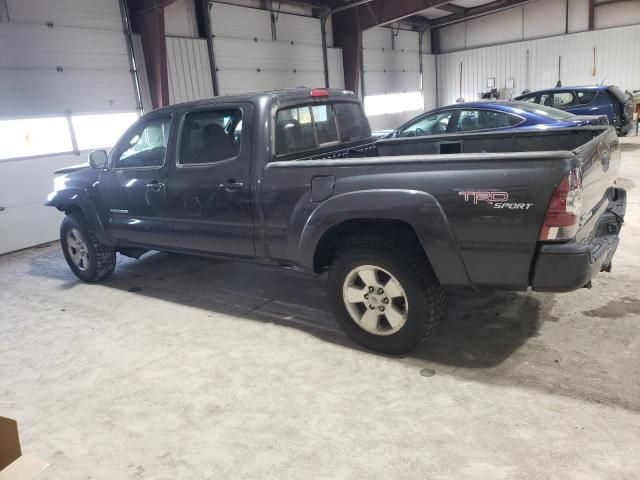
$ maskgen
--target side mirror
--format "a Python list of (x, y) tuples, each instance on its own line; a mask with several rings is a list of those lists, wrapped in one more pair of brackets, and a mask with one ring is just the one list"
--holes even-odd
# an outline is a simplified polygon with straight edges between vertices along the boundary
[(106, 150), (93, 150), (89, 155), (89, 162), (92, 168), (97, 169), (103, 169), (107, 166), (108, 160), (108, 156)]

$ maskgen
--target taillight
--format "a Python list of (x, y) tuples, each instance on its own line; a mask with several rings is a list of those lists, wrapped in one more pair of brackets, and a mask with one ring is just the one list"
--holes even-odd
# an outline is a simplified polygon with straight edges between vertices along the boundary
[(539, 236), (539, 240), (544, 241), (558, 241), (572, 239), (576, 234), (578, 229), (581, 211), (582, 211), (582, 183), (580, 170), (576, 168), (568, 172), (556, 187), (551, 197), (545, 216), (542, 228)]
[(311, 90), (311, 97), (325, 97), (329, 96), (329, 90), (320, 88), (316, 88)]

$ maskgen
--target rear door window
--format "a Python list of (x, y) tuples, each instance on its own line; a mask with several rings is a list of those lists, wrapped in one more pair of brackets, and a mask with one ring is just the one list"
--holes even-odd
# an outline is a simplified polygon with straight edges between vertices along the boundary
[(183, 121), (179, 155), (179, 164), (184, 165), (197, 165), (214, 163), (237, 156), (240, 150), (242, 129), (242, 110), (234, 108), (235, 109), (215, 110), (188, 113)]
[(479, 109), (477, 110), (462, 110), (459, 115), (455, 130), (457, 132), (462, 132), (478, 130), (488, 130), (493, 129), (508, 128), (516, 125), (522, 123), (523, 119), (517, 116), (505, 112), (501, 112), (490, 110)]
[(454, 111), (453, 110), (449, 110), (428, 115), (419, 119), (414, 123), (407, 126), (400, 132), (400, 137), (416, 137), (428, 135), (434, 135), (446, 133), (451, 117)]
[(554, 93), (553, 98), (553, 107), (563, 109), (561, 108), (566, 108), (578, 104), (572, 92), (560, 92), (558, 93)]
[(584, 90), (582, 91), (578, 91), (577, 90), (576, 95), (580, 104), (582, 104), (582, 105), (591, 103), (596, 97), (598, 93), (597, 90)]
[(533, 103), (537, 103), (537, 101), (538, 97), (535, 95), (529, 95), (531, 96), (521, 97), (520, 97), (518, 101), (528, 102)]

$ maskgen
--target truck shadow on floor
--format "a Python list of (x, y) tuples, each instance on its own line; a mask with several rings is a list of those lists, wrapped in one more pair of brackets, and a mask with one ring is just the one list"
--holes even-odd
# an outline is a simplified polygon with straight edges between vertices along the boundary
[[(114, 276), (98, 284), (137, 294), (198, 308), (208, 312), (221, 313), (295, 328), (350, 348), (361, 349), (344, 334), (334, 318), (325, 291), (326, 278), (287, 269), (282, 269), (229, 260), (216, 260), (166, 253), (149, 253), (137, 261), (118, 255), (118, 266)], [(418, 348), (405, 357), (449, 366), (472, 369), (493, 368), (502, 363), (530, 338), (536, 335), (543, 318), (541, 301), (528, 295), (514, 292), (448, 293), (446, 314), (433, 334)], [(59, 287), (71, 288), (78, 283), (56, 252), (50, 256), (38, 257), (48, 265), (34, 265), (32, 272), (67, 280)]]
[[(544, 321), (559, 321), (551, 313), (555, 300), (555, 295), (502, 292), (448, 293), (446, 315), (432, 335), (413, 351), (396, 359), (416, 367), (417, 373), (423, 370), (489, 384), (524, 387), (601, 403), (614, 404), (633, 410), (640, 409), (635, 400), (621, 397), (597, 380), (585, 382), (585, 371), (559, 365), (556, 351), (537, 336)], [(293, 328), (334, 344), (376, 355), (359, 347), (342, 332), (331, 312), (325, 292), (325, 278), (299, 272), (227, 260), (215, 260), (165, 253), (148, 253), (138, 262), (118, 255), (118, 267), (113, 277), (100, 283), (101, 288), (113, 288), (144, 296), (200, 309), (207, 320), (216, 321), (214, 313), (227, 314), (241, 318)], [(74, 288), (79, 282), (69, 270), (56, 249), (32, 259), (32, 275), (51, 277), (61, 282), (57, 288)]]

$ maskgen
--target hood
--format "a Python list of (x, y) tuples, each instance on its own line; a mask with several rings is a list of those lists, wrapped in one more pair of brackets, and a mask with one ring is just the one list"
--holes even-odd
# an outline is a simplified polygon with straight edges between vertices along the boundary
[(78, 164), (65, 167), (62, 168), (54, 172), (54, 174), (64, 174), (69, 173), (86, 168), (91, 168), (89, 163), (88, 162), (86, 163)]

